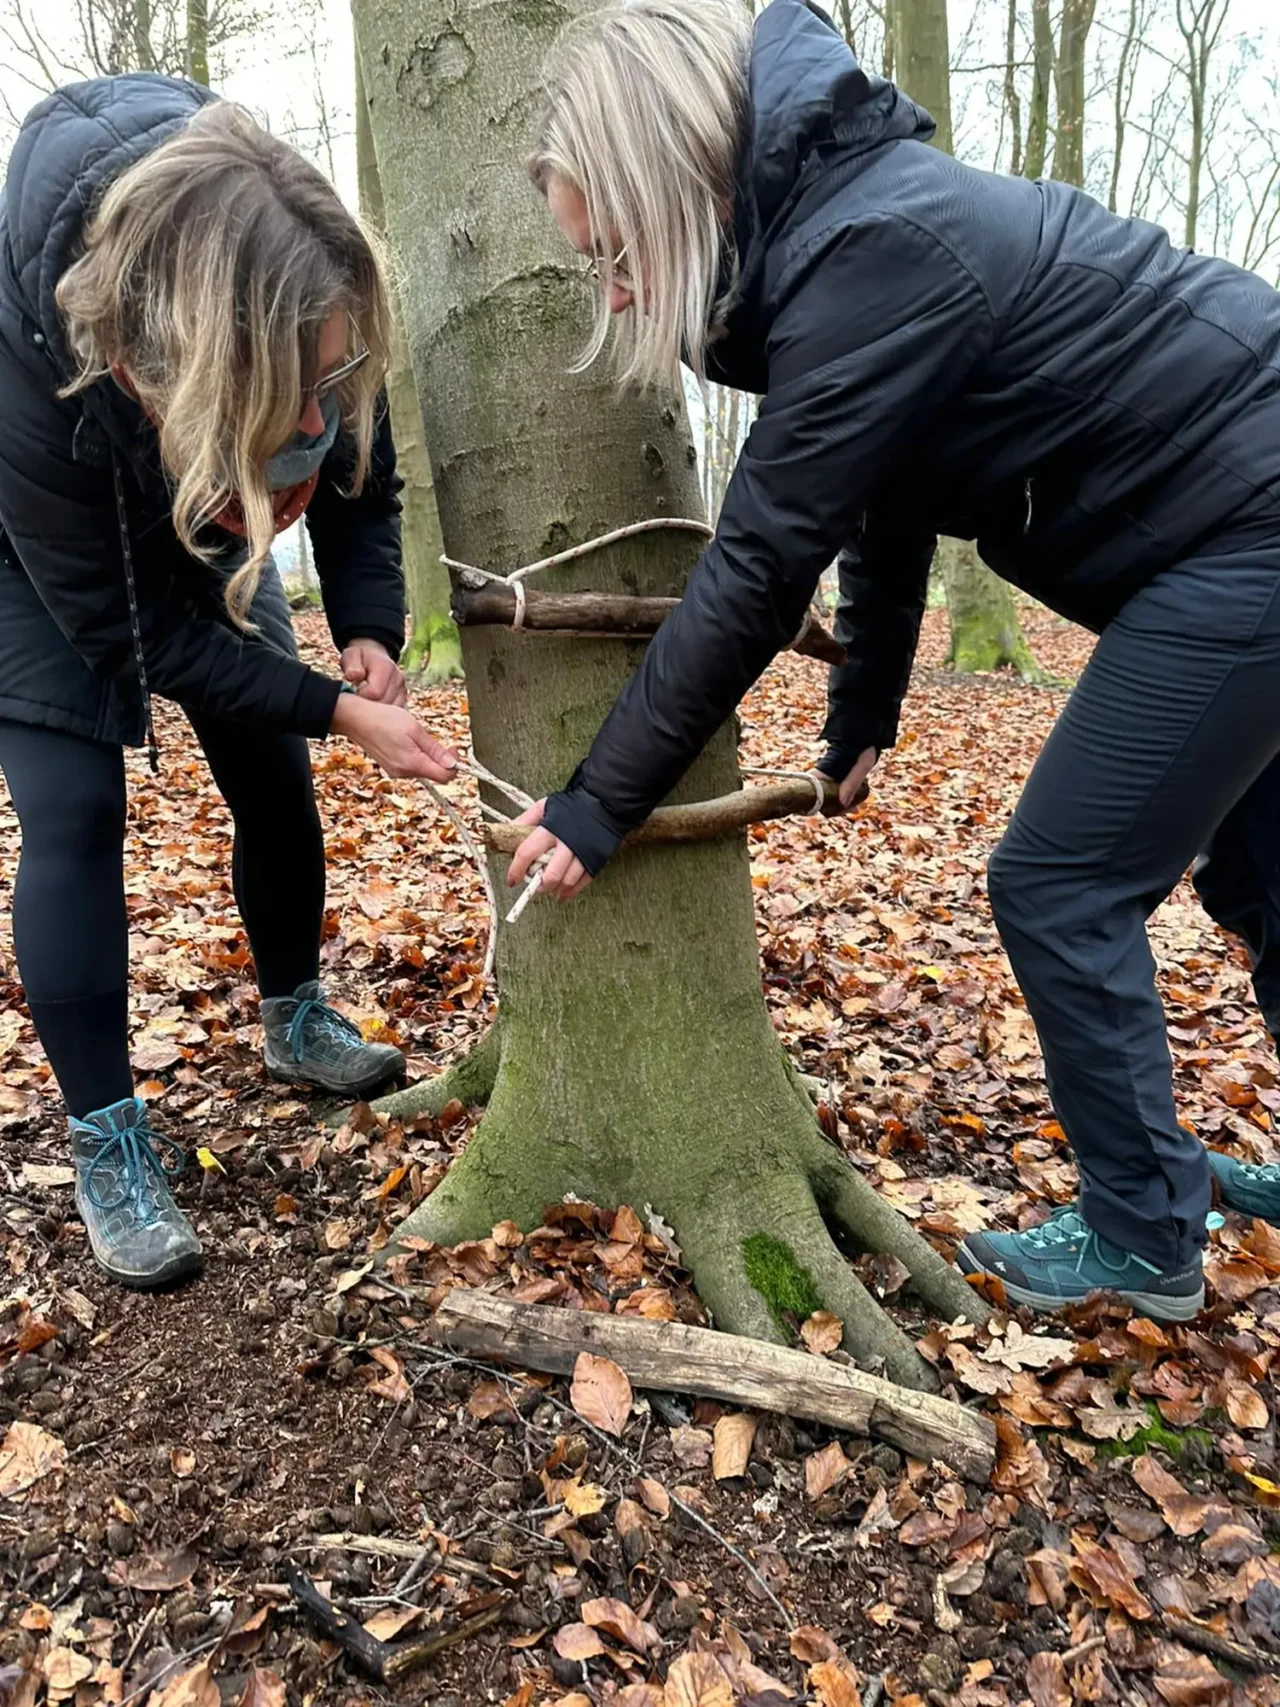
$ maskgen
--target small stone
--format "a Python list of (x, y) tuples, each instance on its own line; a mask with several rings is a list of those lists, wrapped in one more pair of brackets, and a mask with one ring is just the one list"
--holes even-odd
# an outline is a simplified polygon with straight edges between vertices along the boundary
[(923, 1689), (935, 1689), (946, 1696), (954, 1690), (957, 1674), (956, 1669), (949, 1659), (937, 1652), (929, 1652), (923, 1656), (917, 1669), (917, 1682)]
[(876, 1466), (888, 1477), (894, 1477), (901, 1472), (903, 1461), (902, 1454), (890, 1446), (882, 1444), (875, 1447), (871, 1455), (871, 1462)]
[(113, 1520), (107, 1523), (106, 1538), (107, 1544), (111, 1552), (118, 1557), (124, 1557), (132, 1554), (135, 1550), (136, 1540), (132, 1527), (120, 1521)]
[(509, 1541), (500, 1541), (493, 1546), (488, 1561), (490, 1565), (505, 1570), (512, 1570), (518, 1568), (520, 1561), (520, 1554), (517, 1546)]
[(964, 1626), (957, 1633), (957, 1641), (962, 1657), (967, 1661), (993, 1658), (1002, 1651), (1002, 1639), (998, 1629)]
[(500, 1510), (508, 1510), (518, 1505), (521, 1499), (522, 1491), (519, 1481), (505, 1480), (494, 1484), (490, 1491), (490, 1500)]
[(475, 1562), (487, 1564), (491, 1561), (493, 1548), (489, 1542), (481, 1536), (472, 1536), (464, 1544), (462, 1550), (465, 1556)]

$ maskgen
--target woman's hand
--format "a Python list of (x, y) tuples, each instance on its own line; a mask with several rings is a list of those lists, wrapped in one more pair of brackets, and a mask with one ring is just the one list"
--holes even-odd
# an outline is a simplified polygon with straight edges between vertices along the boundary
[(392, 777), (423, 777), (435, 782), (448, 782), (456, 776), (457, 756), (433, 737), (406, 708), (344, 692), (338, 698), (329, 732), (347, 737)]
[[(513, 888), (526, 880), (535, 861), (546, 855), (550, 856), (541, 877), (540, 892), (564, 901), (574, 898), (590, 884), (591, 878), (569, 846), (544, 829), (537, 828), (522, 842), (513, 857), (508, 871), (507, 882)], [(519, 824), (540, 825), (546, 801), (544, 797), (529, 808), (514, 821)]]
[(340, 660), (344, 679), (355, 687), (361, 698), (404, 707), (407, 703), (407, 687), (404, 675), (383, 644), (375, 639), (354, 639), (342, 652)]
[[(841, 805), (847, 810), (856, 804), (867, 777), (878, 760), (878, 749), (866, 748), (843, 778), (832, 776), (832, 780), (839, 782), (839, 796)], [(820, 774), (831, 775), (823, 766), (819, 766)]]

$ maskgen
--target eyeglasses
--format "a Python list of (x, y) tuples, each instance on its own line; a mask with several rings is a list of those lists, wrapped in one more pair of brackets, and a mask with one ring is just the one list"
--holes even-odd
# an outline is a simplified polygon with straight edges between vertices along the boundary
[[(634, 291), (636, 287), (634, 278), (630, 269), (622, 265), (627, 255), (629, 245), (624, 247), (613, 257), (612, 270), (612, 285), (625, 291)], [(601, 256), (595, 255), (586, 258), (582, 274), (585, 278), (594, 282), (600, 282), (603, 276), (601, 270), (605, 259)]]
[(369, 360), (371, 351), (365, 346), (361, 351), (336, 368), (321, 377), (311, 390), (318, 401), (326, 398), (331, 395)]

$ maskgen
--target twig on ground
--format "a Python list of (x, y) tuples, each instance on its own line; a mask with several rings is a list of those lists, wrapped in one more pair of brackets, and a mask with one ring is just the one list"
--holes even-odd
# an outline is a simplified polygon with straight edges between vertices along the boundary
[(365, 1674), (380, 1682), (392, 1683), (428, 1662), (431, 1658), (495, 1624), (503, 1615), (511, 1595), (504, 1590), (493, 1594), (489, 1604), (467, 1617), (448, 1624), (423, 1641), (397, 1645), (385, 1643), (371, 1636), (360, 1624), (321, 1594), (309, 1577), (291, 1569), (287, 1582), (294, 1600), (324, 1634), (334, 1641)]

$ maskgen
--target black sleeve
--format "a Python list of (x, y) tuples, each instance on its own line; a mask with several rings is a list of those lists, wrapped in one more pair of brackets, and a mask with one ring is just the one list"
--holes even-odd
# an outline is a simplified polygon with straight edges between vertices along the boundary
[(397, 659), (404, 645), (406, 606), (401, 544), (401, 493), (404, 483), (398, 472), (386, 398), (381, 401), (368, 476), (359, 495), (347, 496), (353, 470), (350, 440), (341, 437), (326, 462), (306, 517), (330, 632), (339, 651), (359, 637), (379, 640)]
[(908, 450), (912, 432), (958, 390), (991, 340), (991, 312), (977, 280), (934, 237), (901, 219), (884, 219), (830, 235), (822, 251), (795, 261), (769, 338), (769, 387), (727, 490), (716, 534), (691, 574), (683, 600), (663, 625), (564, 792), (548, 799), (543, 822), (594, 872), (667, 793), (773, 657), (796, 634), (822, 571), (850, 538), (885, 470)]
[[(72, 455), (73, 411), (54, 409), (19, 382), (5, 399), (16, 430), (6, 433), (6, 454), (0, 465), (0, 522), (36, 591), (66, 639), (98, 675), (133, 679), (136, 673), (123, 566), (121, 535), (111, 468), (77, 463)], [(212, 605), (208, 571), (185, 552), (167, 515), (139, 527), (137, 489), (125, 475), (144, 661), (151, 690), (188, 708), (314, 737), (327, 735), (340, 684), (221, 620)]]
[(834, 636), (846, 649), (846, 662), (831, 668), (828, 689), (828, 716), (821, 735), (827, 747), (820, 768), (835, 779), (843, 778), (868, 746), (882, 753), (893, 746), (918, 640), (936, 539), (931, 531), (874, 510), (867, 511), (858, 541), (841, 553), (838, 562), (838, 596)]

